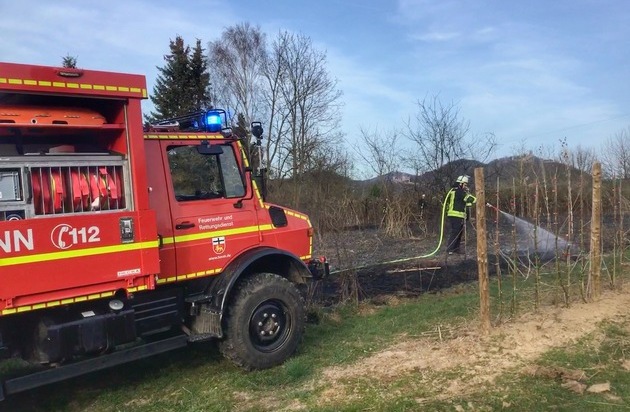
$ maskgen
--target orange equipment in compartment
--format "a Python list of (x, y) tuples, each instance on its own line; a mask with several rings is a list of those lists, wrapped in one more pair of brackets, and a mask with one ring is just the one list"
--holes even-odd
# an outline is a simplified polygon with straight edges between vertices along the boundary
[(60, 171), (49, 168), (37, 168), (32, 170), (32, 176), (31, 180), (33, 192), (33, 199), (36, 215), (58, 213), (63, 212), (63, 207), (65, 192), (65, 185)]
[(97, 173), (91, 172), (90, 171), (89, 182), (91, 197), (91, 208), (94, 210), (101, 210), (120, 207), (117, 203), (119, 199), (118, 187), (114, 178), (108, 171), (107, 167), (99, 167)]
[(68, 107), (69, 108), (39, 107), (28, 107), (0, 105), (0, 123), (22, 125), (26, 124), (31, 125), (60, 125), (83, 126), (98, 126), (106, 123), (106, 119), (96, 111), (84, 108)]
[(89, 210), (90, 200), (90, 195), (89, 184), (86, 176), (77, 169), (73, 169), (70, 173), (71, 180), (72, 194), (72, 203), (74, 211), (85, 211)]

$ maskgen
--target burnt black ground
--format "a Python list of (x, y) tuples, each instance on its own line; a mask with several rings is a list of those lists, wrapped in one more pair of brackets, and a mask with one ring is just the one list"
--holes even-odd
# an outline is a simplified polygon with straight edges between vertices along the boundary
[[(371, 299), (383, 295), (416, 296), (422, 293), (434, 292), (461, 282), (478, 280), (477, 245), (477, 231), (472, 221), (466, 224), (466, 231), (462, 245), (462, 255), (446, 255), (444, 241), (436, 253), (430, 257), (418, 258), (434, 251), (439, 243), (439, 234), (418, 235), (403, 239), (388, 237), (376, 228), (344, 230), (319, 236), (315, 244), (315, 256), (325, 255), (331, 266), (331, 276), (317, 283), (313, 295), (314, 302), (329, 305), (337, 303), (347, 297), (356, 279), (358, 299)], [(525, 221), (517, 225), (513, 216), (499, 215), (498, 223), (495, 216), (489, 216), (486, 221), (488, 264), (488, 272), (491, 277), (496, 274), (498, 261), (502, 271), (507, 270), (507, 259), (517, 259), (525, 266), (531, 265), (535, 257), (540, 262), (549, 262), (559, 256), (569, 253), (573, 256), (582, 253), (576, 245), (566, 241), (559, 235), (557, 239), (570, 247), (561, 250), (556, 248), (554, 232), (560, 233), (567, 230), (560, 226), (546, 230), (542, 226), (537, 228)], [(614, 225), (605, 225), (601, 233), (606, 250), (606, 239), (614, 237)], [(535, 236), (539, 246), (533, 246)]]
[[(466, 242), (462, 244), (462, 254), (447, 255), (443, 244), (435, 255), (428, 257), (419, 257), (429, 254), (435, 250), (439, 239), (435, 237), (412, 237), (408, 239), (396, 239), (385, 236), (376, 229), (346, 231), (328, 235), (321, 238), (314, 254), (326, 256), (331, 266), (331, 275), (314, 286), (313, 302), (325, 305), (334, 305), (348, 296), (356, 279), (359, 300), (373, 299), (388, 295), (403, 296), (416, 296), (422, 293), (431, 293), (458, 283), (478, 280), (475, 234), (467, 233)], [(489, 255), (489, 261), (494, 262), (496, 258)]]

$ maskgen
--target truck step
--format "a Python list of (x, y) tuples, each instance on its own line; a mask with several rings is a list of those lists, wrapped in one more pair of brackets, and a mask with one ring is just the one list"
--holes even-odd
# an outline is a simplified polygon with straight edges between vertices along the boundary
[(154, 342), (148, 343), (78, 362), (65, 365), (20, 377), (7, 380), (0, 387), (0, 400), (4, 400), (5, 396), (39, 387), (48, 384), (79, 376), (91, 372), (101, 370), (135, 360), (144, 358), (179, 348), (187, 346), (189, 337), (183, 334)]

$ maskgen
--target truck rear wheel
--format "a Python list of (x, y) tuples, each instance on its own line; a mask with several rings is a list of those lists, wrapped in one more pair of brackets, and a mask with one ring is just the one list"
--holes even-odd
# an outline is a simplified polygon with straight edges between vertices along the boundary
[(268, 368), (282, 363), (295, 352), (303, 336), (305, 324), (305, 314), (303, 298), (295, 285), (283, 277), (269, 273), (261, 273), (243, 280), (237, 289), (228, 309), (225, 320), (226, 330), (225, 337), (219, 345), (223, 355), (238, 365), (248, 370)]

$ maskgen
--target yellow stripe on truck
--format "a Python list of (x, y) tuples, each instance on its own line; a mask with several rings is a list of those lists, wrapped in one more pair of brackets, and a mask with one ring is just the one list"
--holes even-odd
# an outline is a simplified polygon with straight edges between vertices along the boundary
[(169, 244), (206, 239), (221, 236), (226, 236), (238, 234), (255, 233), (259, 231), (265, 231), (274, 230), (273, 225), (269, 224), (256, 226), (249, 226), (245, 227), (228, 229), (217, 231), (213, 231), (173, 237), (166, 237), (162, 239), (162, 244)]
[(143, 134), (144, 139), (151, 140), (159, 139), (166, 140), (183, 140), (187, 139), (192, 140), (218, 140), (225, 139), (224, 135), (218, 134), (204, 134), (202, 135), (186, 133), (170, 134), (166, 134), (169, 132), (164, 132), (160, 134)]
[(72, 258), (103, 255), (128, 251), (154, 248), (158, 248), (158, 240), (153, 241), (107, 246), (85, 249), (75, 250), (71, 250), (24, 256), (12, 257), (0, 259), (0, 267), (4, 267), (29, 263), (58, 260)]
[[(29, 311), (66, 305), (74, 303), (82, 302), (115, 296), (115, 291), (107, 291), (105, 292), (97, 293), (59, 300), (55, 300), (31, 305), (27, 305), (3, 309), (0, 315), (8, 315), (18, 313), (28, 312)], [(133, 293), (149, 289), (147, 285), (140, 285), (133, 287), (128, 287), (126, 292)]]
[(217, 274), (221, 272), (224, 268), (217, 268), (209, 270), (202, 271), (186, 274), (178, 275), (162, 278), (156, 276), (156, 282), (158, 285), (168, 283), (195, 278), (211, 275)]
[(104, 292), (90, 295), (80, 296), (73, 298), (69, 298), (61, 300), (57, 300), (30, 305), (21, 306), (2, 310), (2, 315), (8, 315), (17, 313), (21, 313), (33, 310), (54, 307), (72, 303), (98, 299), (115, 296), (115, 291), (107, 291), (109, 292)]
[(121, 92), (137, 94), (142, 97), (146, 97), (147, 93), (146, 89), (141, 89), (136, 87), (132, 87), (119, 85), (96, 85), (84, 83), (68, 82), (63, 82), (57, 81), (53, 82), (47, 81), (39, 81), (32, 79), (27, 79), (5, 78), (0, 77), (0, 83), (15, 85), (47, 87), (75, 89), (81, 88), (79, 89), (99, 90), (115, 92)]

